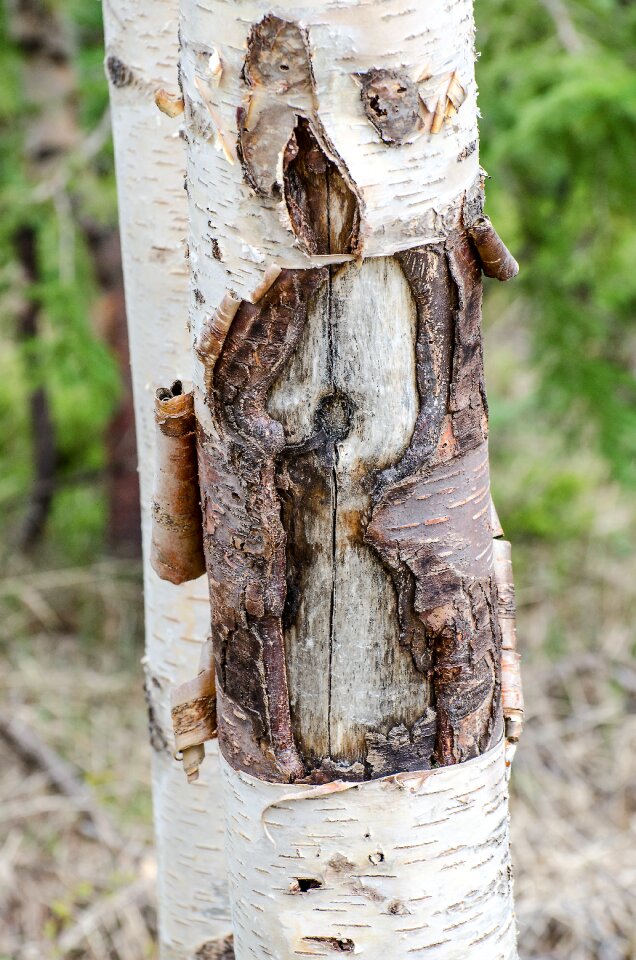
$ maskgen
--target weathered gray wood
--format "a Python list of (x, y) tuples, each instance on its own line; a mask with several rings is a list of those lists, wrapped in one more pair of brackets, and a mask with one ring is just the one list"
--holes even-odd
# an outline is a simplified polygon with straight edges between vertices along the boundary
[(388, 730), (402, 722), (409, 728), (425, 713), (429, 700), (428, 681), (414, 669), (410, 652), (400, 645), (394, 585), (372, 550), (362, 542), (363, 525), (369, 513), (369, 475), (400, 459), (411, 437), (419, 406), (415, 376), (416, 311), (410, 291), (397, 260), (378, 258), (338, 269), (317, 298), (297, 350), (269, 398), (269, 414), (283, 423), (288, 443), (299, 443), (311, 436), (320, 401), (335, 395), (351, 414), (348, 436), (336, 441), (333, 467), (322, 466), (324, 481), (321, 497), (309, 492), (300, 521), (312, 555), (305, 569), (297, 615), (286, 631), (286, 654), (294, 731), (300, 747), (319, 756), (364, 760), (367, 750), (366, 733)]

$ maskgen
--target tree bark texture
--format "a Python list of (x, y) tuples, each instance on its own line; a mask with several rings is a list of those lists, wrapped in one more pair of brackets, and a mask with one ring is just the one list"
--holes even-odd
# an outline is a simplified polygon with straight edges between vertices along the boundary
[(184, 254), (187, 214), (183, 182), (185, 158), (175, 123), (159, 113), (154, 102), (156, 89), (177, 83), (178, 19), (176, 4), (163, 0), (149, 5), (138, 0), (109, 0), (104, 5), (106, 36), (106, 70), (110, 85), (118, 182), (120, 219), (136, 415), (142, 507), (146, 624), (146, 690), (149, 712), (157, 854), (160, 952), (162, 960), (190, 960), (228, 955), (230, 930), (223, 852), (223, 821), (216, 745), (211, 745), (199, 782), (189, 787), (173, 756), (177, 747), (171, 725), (171, 686), (195, 675), (209, 627), (210, 610), (204, 577), (177, 585), (160, 579), (151, 566), (151, 522), (156, 452), (155, 402), (157, 389), (181, 380), (186, 391), (191, 378), (191, 340), (187, 327), (187, 268)]
[[(512, 608), (499, 598), (492, 539), (502, 535), (490, 497), (481, 333), (482, 273), (508, 280), (517, 266), (483, 213), (483, 171), (479, 170), (472, 6), (468, 0), (408, 6), (403, 0), (274, 3), (181, 0), (181, 73), (188, 158), (190, 313), (196, 359), (194, 381), (205, 550), (211, 600), (219, 736), (230, 816), (227, 841), (237, 960), (357, 952), (371, 958), (414, 952), (426, 957), (516, 958), (508, 852), (501, 667), (502, 623)], [(419, 829), (436, 848), (409, 860)], [(458, 914), (473, 896), (478, 904), (463, 930)], [(364, 927), (378, 933), (353, 936), (356, 904)], [(463, 833), (462, 816), (481, 826)], [(416, 907), (434, 889), (439, 900)], [(339, 824), (327, 838), (325, 822)], [(264, 809), (277, 808), (271, 824)]]

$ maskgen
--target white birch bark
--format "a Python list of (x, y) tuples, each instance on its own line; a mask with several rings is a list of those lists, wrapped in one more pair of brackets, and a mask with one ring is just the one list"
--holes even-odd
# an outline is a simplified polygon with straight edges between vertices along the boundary
[[(190, 224), (197, 255), (193, 268), (206, 301), (218, 303), (226, 286), (249, 300), (271, 266), (301, 268), (356, 258), (352, 255), (308, 256), (297, 243), (284, 203), (268, 198), (257, 200), (245, 180), (236, 148), (237, 109), (249, 107), (249, 92), (241, 78), (251, 28), (269, 14), (299, 25), (303, 33), (313, 81), (287, 95), (291, 117), (267, 121), (279, 138), (272, 153), (275, 167), (282, 174), (283, 152), (297, 115), (312, 119), (326, 154), (337, 161), (356, 193), (361, 208), (360, 255), (379, 256), (442, 239), (452, 225), (459, 200), (479, 176), (477, 116), (472, 0), (408, 5), (404, 0), (303, 0), (269, 3), (264, 0), (181, 0), (182, 73), (189, 121)], [(359, 76), (371, 69), (399, 69), (425, 98), (448, 73), (456, 72), (466, 97), (456, 115), (433, 137), (416, 129), (404, 144), (387, 148), (363, 112)], [(217, 248), (222, 261), (213, 259)]]
[(209, 630), (209, 602), (205, 578), (178, 586), (159, 579), (150, 566), (150, 511), (155, 463), (154, 398), (156, 387), (191, 378), (191, 344), (187, 326), (187, 271), (185, 259), (186, 203), (183, 189), (184, 155), (177, 124), (158, 112), (153, 98), (157, 87), (177, 87), (177, 15), (173, 0), (159, 0), (149, 5), (138, 0), (104, 0), (107, 69), (110, 79), (127, 309), (134, 388), (140, 472), (143, 525), (147, 689), (151, 719), (153, 799), (157, 845), (160, 951), (162, 960), (192, 960), (197, 956), (212, 956), (210, 944), (229, 935), (229, 925), (222, 840), (223, 821), (216, 745), (208, 748), (208, 757), (199, 782), (188, 787), (180, 764), (175, 761), (170, 709), (170, 688), (196, 674), (201, 645)]
[(294, 785), (283, 788), (236, 771), (222, 761), (228, 804), (228, 869), (233, 896), (234, 941), (236, 958), (328, 956), (345, 951), (372, 960), (413, 956), (425, 960), (511, 960), (516, 956), (514, 915), (511, 896), (506, 777), (503, 744), (465, 764), (419, 773), (404, 773), (360, 784), (330, 784), (310, 788)]

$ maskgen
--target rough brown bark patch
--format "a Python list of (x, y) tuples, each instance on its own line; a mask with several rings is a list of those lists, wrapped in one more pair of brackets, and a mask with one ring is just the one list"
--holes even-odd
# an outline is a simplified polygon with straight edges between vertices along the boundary
[(361, 96), (366, 115), (378, 132), (384, 142), (392, 144), (401, 144), (420, 129), (422, 125), (421, 114), (421, 104), (417, 84), (401, 70), (370, 70), (359, 77), (362, 85)]
[(401, 642), (410, 650), (414, 669), (433, 687), (433, 708), (410, 729), (402, 725), (368, 736), (365, 764), (353, 763), (349, 773), (326, 756), (299, 756), (292, 729), (283, 640), (283, 626), (292, 622), (306, 584), (310, 546), (303, 542), (304, 519), (331, 502), (336, 443), (348, 434), (353, 412), (350, 398), (335, 392), (324, 396), (316, 411), (313, 434), (300, 444), (286, 444), (282, 426), (266, 413), (267, 395), (299, 341), (313, 294), (326, 280), (327, 270), (284, 271), (257, 304), (243, 303), (235, 316), (214, 369), (208, 399), (215, 430), (200, 436), (200, 471), (204, 497), (205, 541), (212, 599), (216, 662), (219, 678), (219, 736), (223, 752), (232, 765), (270, 780), (362, 778), (469, 759), (495, 743), (501, 732), (500, 687), (500, 629), (497, 618), (497, 590), (493, 571), (486, 410), (481, 343), (481, 269), (468, 235), (460, 231), (446, 242), (397, 254), (414, 298), (417, 312), (416, 375), (420, 407), (411, 441), (399, 461), (368, 479), (373, 488), (371, 517), (355, 516), (351, 534), (375, 552), (392, 577), (397, 593)]
[(392, 575), (398, 592), (401, 639), (410, 647), (416, 668), (432, 678), (437, 718), (433, 761), (443, 765), (465, 760), (486, 750), (500, 736), (500, 632), (497, 620), (497, 594), (492, 565), (492, 538), (487, 446), (487, 420), (481, 344), (481, 282), (479, 265), (464, 234), (459, 234), (444, 245), (427, 246), (396, 255), (411, 286), (418, 310), (417, 380), (421, 406), (413, 438), (401, 461), (378, 476), (372, 514), (365, 540), (376, 549)]
[(284, 271), (256, 305), (244, 301), (235, 317), (215, 367), (208, 401), (215, 428), (209, 435), (200, 430), (199, 455), (205, 524), (204, 537), (211, 593), (217, 672), (221, 688), (219, 698), (219, 741), (229, 762), (255, 775), (276, 780), (298, 779), (304, 772), (291, 731), (282, 626), (286, 594), (285, 563), (286, 539), (280, 516), (280, 503), (275, 483), (276, 461), (286, 447), (282, 426), (265, 411), (266, 396), (296, 344), (304, 326), (312, 294), (326, 279), (327, 270), (317, 269), (300, 272)]

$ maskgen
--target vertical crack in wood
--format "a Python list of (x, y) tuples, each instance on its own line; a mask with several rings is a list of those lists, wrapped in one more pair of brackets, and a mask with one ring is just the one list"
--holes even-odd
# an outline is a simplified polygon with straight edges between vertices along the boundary
[(211, 592), (216, 661), (222, 688), (219, 692), (219, 740), (229, 762), (256, 775), (275, 780), (295, 780), (305, 773), (295, 745), (291, 727), (282, 624), (286, 595), (286, 535), (281, 519), (281, 505), (275, 481), (277, 459), (286, 448), (283, 427), (264, 410), (269, 391), (296, 345), (304, 327), (312, 296), (328, 276), (325, 268), (304, 271), (284, 271), (256, 305), (243, 302), (233, 321), (214, 369), (211, 391), (207, 398), (215, 429), (208, 434), (199, 429), (199, 455), (205, 523), (204, 538)]
[[(327, 720), (327, 740), (329, 758), (333, 754), (332, 731), (333, 667), (335, 635), (336, 577), (338, 490), (338, 480), (336, 467), (337, 447), (337, 438), (334, 438), (330, 474), (331, 506), (331, 581), (329, 619), (329, 640)], [(334, 358), (335, 338), (334, 333), (335, 321), (333, 307), (333, 279), (334, 267), (330, 265), (328, 283), (327, 348), (328, 381), (332, 391), (335, 387), (334, 378)], [(330, 169), (325, 169), (324, 190), (326, 196), (327, 252), (331, 252), (332, 239), (332, 203), (336, 196), (336, 191), (332, 197)]]

